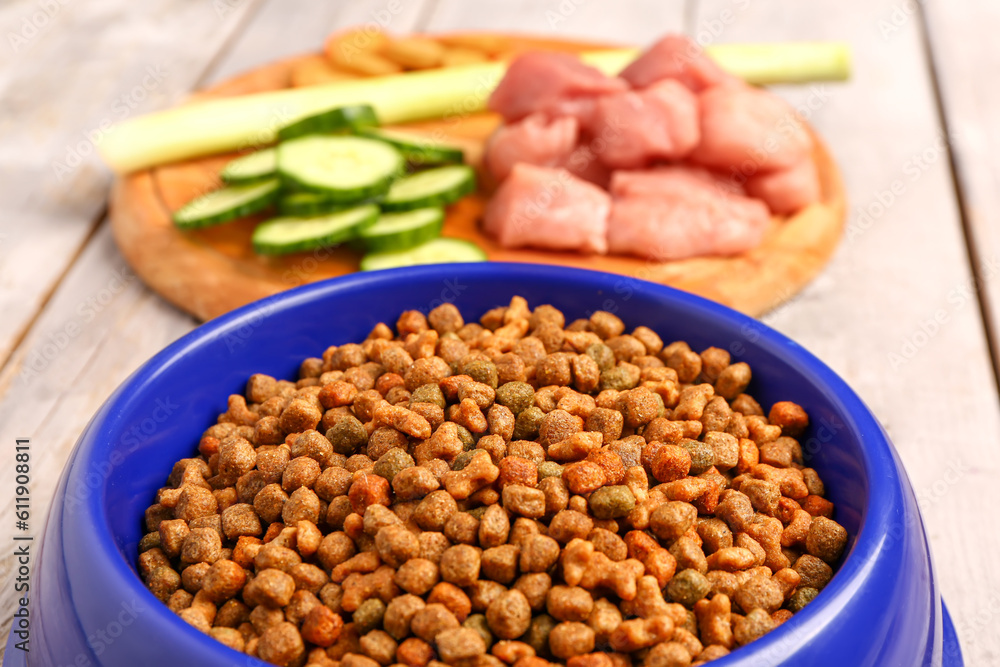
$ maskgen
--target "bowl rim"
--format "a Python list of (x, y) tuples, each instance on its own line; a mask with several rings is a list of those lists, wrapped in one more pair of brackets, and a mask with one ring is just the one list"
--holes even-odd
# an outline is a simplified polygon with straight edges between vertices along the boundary
[[(897, 483), (905, 474), (884, 430), (858, 395), (831, 368), (799, 344), (762, 322), (716, 302), (665, 285), (600, 271), (528, 263), (492, 262), (449, 265), (449, 270), (482, 278), (511, 270), (531, 279), (582, 282), (591, 286), (610, 278), (627, 281), (653, 293), (656, 300), (674, 300), (687, 309), (694, 309), (715, 322), (734, 324), (758, 337), (751, 344), (769, 355), (790, 360), (807, 380), (829, 389), (830, 405), (848, 420), (844, 427), (857, 433), (864, 445), (860, 462), (868, 477), (881, 466), (895, 470)], [(99, 452), (106, 456), (119, 440), (106, 436), (113, 431), (125, 410), (142, 392), (136, 390), (154, 381), (187, 353), (265, 317), (271, 317), (317, 299), (333, 298), (340, 292), (401, 281), (441, 280), (439, 264), (351, 274), (308, 284), (258, 300), (198, 326), (154, 355), (120, 384), (89, 423), (70, 462), (74, 463), (81, 457), (92, 458)], [(886, 545), (893, 524), (900, 521), (889, 511), (872, 511), (903, 505), (903, 490), (899, 484), (867, 483), (859, 528), (849, 549), (841, 558), (839, 567), (820, 597), (773, 631), (730, 655), (753, 660), (768, 655), (777, 656), (808, 641), (812, 633), (801, 634), (802, 627), (853, 595), (857, 576), (871, 567)], [(145, 587), (135, 567), (117, 545), (103, 504), (108, 480), (83, 500), (79, 517), (92, 525), (95, 536), (91, 544), (110, 567), (106, 575), (115, 577), (114, 588), (126, 589), (146, 601), (161, 630), (179, 641), (200, 643), (206, 658), (227, 659), (243, 656), (252, 667), (267, 667), (264, 661), (239, 653), (194, 628), (170, 610)], [(721, 667), (731, 663), (728, 656), (713, 661)]]

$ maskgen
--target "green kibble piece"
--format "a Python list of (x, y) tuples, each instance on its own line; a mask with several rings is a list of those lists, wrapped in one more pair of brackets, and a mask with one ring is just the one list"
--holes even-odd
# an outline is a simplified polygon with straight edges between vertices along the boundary
[(547, 656), (551, 655), (549, 648), (549, 636), (552, 630), (558, 623), (550, 616), (543, 614), (533, 618), (528, 630), (520, 640), (530, 645), (535, 651), (537, 656)]
[(474, 359), (461, 366), (460, 373), (471, 377), (476, 381), (488, 385), (493, 389), (497, 389), (498, 383), (498, 372), (495, 364), (491, 361), (483, 359)]
[(601, 520), (614, 519), (625, 516), (635, 508), (635, 498), (629, 487), (622, 485), (611, 485), (602, 487), (593, 492), (588, 500), (590, 510), (594, 517)]
[(700, 441), (689, 439), (683, 439), (677, 444), (687, 450), (691, 457), (690, 475), (694, 476), (705, 472), (715, 464), (715, 453), (711, 446), (706, 443)]
[(694, 569), (685, 569), (675, 575), (667, 585), (667, 592), (673, 601), (691, 608), (697, 601), (704, 598), (711, 590), (713, 584), (702, 574)]
[(443, 409), (446, 407), (446, 400), (439, 386), (434, 383), (429, 383), (417, 387), (411, 394), (409, 405), (411, 406), (416, 403), (431, 403), (437, 405)]
[(367, 442), (368, 435), (361, 421), (353, 416), (345, 416), (326, 432), (326, 437), (331, 443), (335, 452), (347, 456), (354, 454), (359, 447)]
[(601, 372), (600, 376), (598, 389), (601, 391), (608, 389), (622, 391), (634, 388), (635, 384), (631, 375), (628, 370), (620, 366), (617, 366)]
[(535, 440), (538, 436), (540, 426), (546, 414), (537, 406), (531, 406), (516, 416), (512, 440)]
[(505, 383), (496, 390), (496, 402), (507, 407), (516, 415), (531, 407), (534, 403), (535, 392), (531, 385), (525, 382), (515, 381)]
[(562, 477), (564, 467), (560, 464), (554, 461), (545, 461), (537, 466), (537, 471), (539, 480), (549, 477)]
[(616, 360), (614, 353), (610, 347), (604, 344), (592, 344), (585, 349), (585, 354), (593, 359), (596, 363), (601, 372), (615, 368)]
[(463, 444), (463, 449), (467, 451), (476, 448), (476, 440), (473, 435), (466, 427), (456, 424), (456, 434)]
[(463, 470), (467, 466), (474, 456), (477, 450), (473, 449), (471, 450), (466, 450), (458, 454), (453, 461), (451, 465), (452, 470), (457, 471)]
[(414, 459), (402, 448), (394, 447), (379, 458), (374, 465), (373, 472), (389, 481), (391, 484), (396, 474), (404, 469), (415, 465)]
[(820, 593), (817, 589), (809, 587), (800, 587), (792, 595), (787, 604), (787, 608), (794, 613), (799, 612), (816, 597)]
[(152, 532), (146, 534), (140, 541), (138, 549), (139, 553), (143, 553), (151, 549), (160, 547), (160, 536), (159, 532)]
[(377, 598), (371, 598), (362, 603), (351, 616), (361, 636), (381, 626), (386, 608), (386, 604)]
[(494, 642), (494, 638), (489, 628), (485, 614), (471, 614), (462, 624), (463, 627), (474, 630), (482, 637), (488, 650)]

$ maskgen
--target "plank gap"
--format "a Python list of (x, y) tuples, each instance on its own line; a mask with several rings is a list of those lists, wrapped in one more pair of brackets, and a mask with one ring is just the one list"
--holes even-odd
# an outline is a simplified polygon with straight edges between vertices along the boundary
[(438, 9), (440, 0), (425, 0), (414, 23), (413, 32), (425, 32), (427, 28), (432, 21)]
[(944, 143), (950, 181), (956, 197), (956, 202), (967, 259), (972, 275), (981, 323), (985, 336), (996, 388), (1000, 394), (1000, 342), (997, 337), (1000, 333), (990, 325), (994, 320), (994, 313), (983, 289), (988, 279), (983, 270), (983, 258), (975, 242), (976, 238), (968, 205), (967, 193), (959, 172), (958, 160), (952, 142), (952, 128), (950, 124), (929, 28), (926, 10), (922, 3), (916, 3), (920, 39), (930, 81), (936, 115), (945, 139)]
[(268, 0), (253, 0), (251, 8), (239, 17), (237, 27), (230, 32), (220, 45), (213, 56), (207, 60), (202, 71), (193, 84), (189, 93), (195, 92), (203, 87), (224, 57), (226, 57), (238, 42), (247, 28)]

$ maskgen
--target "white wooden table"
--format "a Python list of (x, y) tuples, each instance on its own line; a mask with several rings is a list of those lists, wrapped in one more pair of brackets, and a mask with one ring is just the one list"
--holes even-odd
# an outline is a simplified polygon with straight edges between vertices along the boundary
[[(110, 174), (94, 154), (93, 139), (115, 121), (174, 104), (194, 89), (279, 57), (317, 48), (332, 29), (373, 20), (396, 32), (481, 28), (584, 37), (642, 45), (667, 31), (685, 30), (704, 43), (817, 39), (849, 40), (856, 67), (850, 83), (781, 88), (779, 92), (804, 109), (833, 150), (846, 176), (852, 212), (846, 239), (829, 267), (810, 287), (763, 320), (801, 342), (839, 372), (865, 399), (893, 437), (920, 499), (944, 595), (953, 613), (968, 665), (1000, 665), (1000, 572), (994, 550), (1000, 549), (1000, 415), (997, 388), (1000, 324), (1000, 86), (988, 77), (1000, 72), (1000, 5), (993, 0), (812, 0), (357, 0), (319, 3), (302, 0), (99, 0), (41, 3), (36, 0), (7, 0), (0, 8), (0, 409), (0, 446), (12, 452), (0, 461), (4, 472), (0, 544), (11, 545), (14, 439), (29, 435), (33, 444), (33, 517), (39, 527), (60, 471), (85, 423), (114, 388), (142, 362), (197, 324), (137, 281), (113, 245), (105, 215)], [(13, 583), (6, 580), (0, 591), (5, 637), (14, 600)], [(11, 575), (11, 549), (3, 545), (0, 578)]]

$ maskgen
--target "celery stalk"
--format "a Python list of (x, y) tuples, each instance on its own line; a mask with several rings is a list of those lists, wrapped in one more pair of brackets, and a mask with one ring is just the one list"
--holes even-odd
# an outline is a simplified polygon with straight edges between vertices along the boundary
[[(366, 103), (374, 107), (381, 122), (391, 124), (435, 118), (456, 119), (484, 110), (488, 97), (504, 74), (506, 64), (498, 62), (426, 71), (196, 102), (125, 121), (103, 137), (98, 147), (106, 162), (119, 174), (170, 162), (273, 143), (278, 128), (299, 118), (338, 106)], [(753, 84), (845, 79), (849, 72), (849, 47), (839, 43), (792, 43), (788, 44), (720, 45), (706, 49), (727, 70)], [(616, 74), (640, 52), (630, 48), (582, 53), (581, 59), (609, 74)]]

